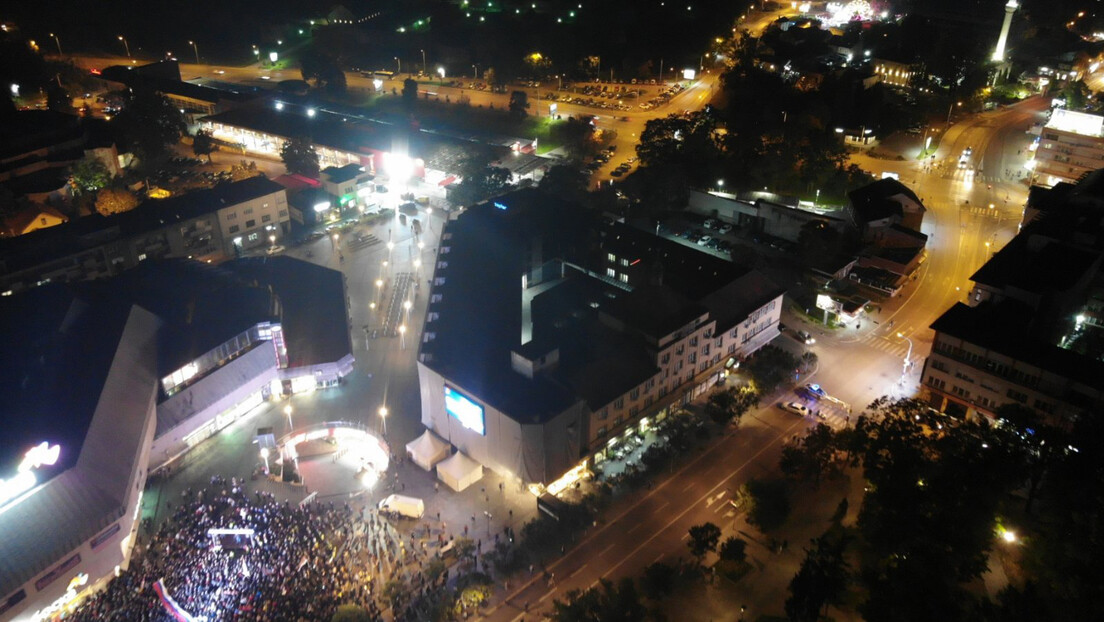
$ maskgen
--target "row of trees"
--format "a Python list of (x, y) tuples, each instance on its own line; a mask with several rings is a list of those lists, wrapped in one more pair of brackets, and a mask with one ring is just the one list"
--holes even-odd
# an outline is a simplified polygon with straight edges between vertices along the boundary
[[(1104, 587), (1104, 571), (1093, 561), (1102, 551), (1099, 530), (1088, 527), (1104, 518), (1104, 496), (1085, 493), (1104, 489), (1104, 455), (1099, 421), (1079, 420), (1073, 432), (1040, 420), (1031, 409), (1012, 404), (997, 411), (1001, 424), (949, 423), (933, 416), (922, 401), (878, 399), (855, 422), (854, 427), (835, 431), (822, 424), (784, 450), (780, 468), (789, 477), (817, 484), (846, 467), (860, 467), (868, 486), (858, 517), (855, 548), (862, 552), (860, 567), (851, 573), (843, 556), (851, 541), (836, 531), (814, 540), (792, 585), (786, 613), (795, 621), (813, 620), (828, 603), (838, 602), (848, 584), (857, 581), (864, 596), (858, 611), (868, 620), (1011, 620), (1030, 610), (1033, 620), (1072, 619), (1094, 606), (1092, 595)], [(1020, 524), (1026, 583), (1014, 583), (993, 602), (973, 596), (966, 586), (986, 572), (999, 530), (1007, 528), (1010, 515)]]

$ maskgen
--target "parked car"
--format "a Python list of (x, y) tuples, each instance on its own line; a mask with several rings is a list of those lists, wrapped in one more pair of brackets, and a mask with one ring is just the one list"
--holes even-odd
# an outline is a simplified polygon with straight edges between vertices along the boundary
[(700, 246), (704, 246), (711, 242), (712, 237), (707, 235), (703, 235), (698, 239), (696, 243)]
[(722, 234), (728, 234), (732, 229), (731, 225), (727, 224), (721, 224), (717, 229), (718, 232)]
[(813, 413), (809, 408), (797, 402), (780, 403), (780, 407), (782, 410), (804, 417), (809, 416)]
[(801, 387), (799, 391), (800, 393), (809, 398), (815, 400), (819, 400), (827, 395), (823, 389), (819, 384), (809, 383)]

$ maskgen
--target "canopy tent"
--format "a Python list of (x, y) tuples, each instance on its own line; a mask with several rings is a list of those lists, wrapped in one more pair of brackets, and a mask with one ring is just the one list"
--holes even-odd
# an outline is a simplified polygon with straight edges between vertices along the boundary
[(483, 466), (463, 453), (457, 452), (447, 459), (436, 465), (438, 478), (455, 491), (460, 492), (481, 479), (483, 474)]
[(406, 444), (406, 452), (413, 462), (425, 470), (430, 471), (439, 462), (448, 456), (451, 450), (451, 446), (427, 429), (422, 435)]

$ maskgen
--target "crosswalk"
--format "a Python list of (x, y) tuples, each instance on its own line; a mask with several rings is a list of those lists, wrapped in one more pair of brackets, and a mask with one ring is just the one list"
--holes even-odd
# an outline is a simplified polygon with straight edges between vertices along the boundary
[[(903, 359), (909, 352), (909, 345), (902, 339), (895, 339), (872, 335), (867, 335), (858, 341), (868, 347)], [(915, 365), (917, 354), (915, 348), (912, 353), (912, 358)]]
[(1002, 219), (1001, 210), (995, 207), (993, 208), (974, 206), (963, 206), (960, 212), (972, 215), (997, 220)]

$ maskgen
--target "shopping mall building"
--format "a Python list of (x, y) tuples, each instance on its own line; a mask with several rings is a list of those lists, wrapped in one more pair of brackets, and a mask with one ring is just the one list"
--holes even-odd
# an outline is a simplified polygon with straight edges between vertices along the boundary
[(286, 257), (240, 259), (216, 266), (183, 259), (147, 262), (114, 278), (68, 284), (51, 283), (0, 299), (0, 335), (6, 347), (0, 361), (0, 419), (4, 434), (0, 457), (0, 620), (54, 620), (128, 564), (147, 476), (230, 423), (247, 416), (271, 396), (332, 386), (353, 369), (344, 278), (339, 272)]
[(708, 253), (620, 223), (601, 224), (590, 211), (528, 188), (452, 213), (442, 234), (418, 357), (423, 425), (481, 466), (554, 493), (591, 466), (600, 462), (626, 438), (642, 433), (717, 382), (727, 370), (777, 336), (784, 290), (759, 273)]

